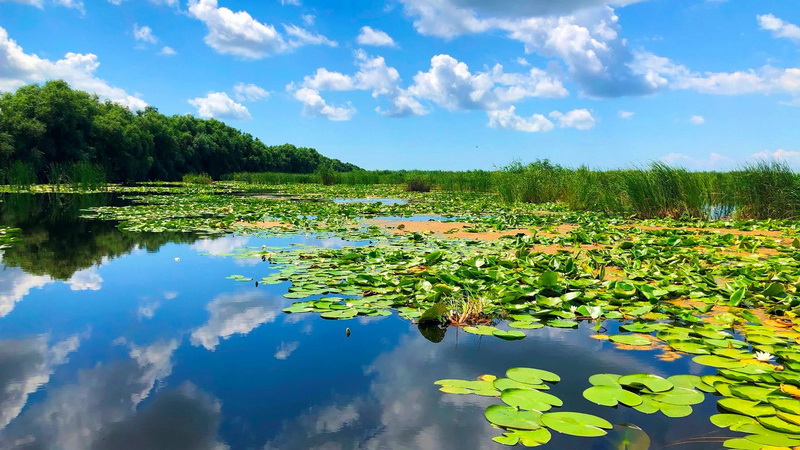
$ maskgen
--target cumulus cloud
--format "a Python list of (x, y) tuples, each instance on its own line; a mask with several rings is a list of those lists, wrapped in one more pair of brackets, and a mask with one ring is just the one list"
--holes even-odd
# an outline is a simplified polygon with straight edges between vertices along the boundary
[(375, 29), (369, 26), (365, 26), (361, 28), (360, 33), (357, 38), (358, 45), (371, 46), (379, 46), (396, 47), (395, 41), (386, 32)]
[(473, 73), (466, 64), (448, 55), (435, 55), (431, 60), (431, 68), (425, 72), (418, 72), (414, 79), (414, 83), (407, 91), (415, 97), (430, 101), (449, 110), (498, 110), (506, 104), (533, 97), (557, 98), (566, 96), (568, 93), (559, 79), (550, 73), (537, 68), (532, 68), (526, 73), (505, 73), (503, 66), (498, 64), (486, 71)]
[(553, 130), (557, 125), (561, 128), (573, 128), (581, 130), (587, 130), (593, 128), (596, 122), (590, 111), (583, 109), (578, 109), (563, 113), (555, 110), (548, 115), (553, 121), (541, 114), (534, 114), (528, 117), (523, 117), (516, 114), (516, 107), (512, 105), (504, 109), (492, 110), (487, 112), (489, 119), (488, 125), (492, 128), (513, 130), (527, 132), (547, 132)]
[(516, 107), (512, 105), (506, 109), (498, 110), (488, 111), (489, 122), (489, 126), (493, 128), (513, 130), (527, 132), (546, 132), (554, 129), (554, 124), (543, 115), (539, 114), (535, 114), (529, 117), (522, 117), (516, 114)]
[(800, 44), (800, 27), (794, 24), (785, 21), (771, 14), (767, 14), (765, 15), (758, 15), (757, 18), (760, 28), (764, 30), (770, 31), (774, 38), (783, 38), (788, 39), (796, 43)]
[[(654, 88), (644, 78), (633, 71), (630, 65), (634, 58), (625, 40), (619, 36), (618, 18), (606, 1), (579, 0), (554, 2), (524, 2), (504, 0), (498, 2), (478, 0), (401, 0), (407, 13), (415, 18), (414, 24), (419, 33), (449, 38), (470, 33), (482, 33), (497, 30), (504, 31), (508, 38), (521, 42), (528, 53), (536, 53), (549, 58), (558, 58), (564, 63), (573, 79), (587, 95), (598, 97), (612, 97), (626, 95), (639, 95), (653, 92)], [(616, 5), (630, 4), (635, 1), (619, 1)]]
[(188, 4), (189, 15), (203, 22), (207, 28), (207, 33), (204, 40), (207, 45), (219, 53), (233, 55), (249, 59), (258, 59), (286, 52), (292, 49), (306, 45), (325, 45), (334, 46), (337, 44), (323, 36), (313, 33), (294, 25), (288, 25), (284, 27), (289, 39), (285, 38), (274, 26), (260, 22), (254, 18), (246, 11), (235, 12), (228, 8), (218, 6), (217, 0), (190, 0)]
[(622, 110), (618, 111), (618, 117), (622, 118), (623, 119), (628, 119), (632, 118), (635, 114), (636, 113), (629, 111)]
[(133, 28), (133, 33), (134, 37), (137, 41), (154, 44), (158, 41), (158, 38), (153, 34), (152, 29), (148, 26), (139, 26), (138, 23), (134, 23)]
[(730, 166), (735, 162), (732, 158), (712, 151), (708, 156), (697, 156), (680, 153), (670, 153), (662, 157), (660, 160), (670, 165), (679, 166), (697, 170), (706, 170), (719, 169), (725, 166)]
[(770, 94), (781, 94), (800, 95), (800, 68), (788, 68), (782, 69), (767, 65), (760, 68), (731, 72), (708, 72), (700, 73), (692, 71), (685, 66), (674, 62), (669, 59), (645, 52), (637, 53), (633, 66), (636, 72), (641, 74), (654, 86), (674, 89), (693, 90), (701, 93), (717, 95)]
[(201, 117), (208, 118), (240, 120), (249, 120), (253, 118), (245, 106), (236, 102), (223, 92), (210, 92), (207, 96), (195, 98), (188, 101), (193, 107), (197, 108), (197, 112)]
[(148, 104), (138, 97), (127, 93), (123, 89), (112, 86), (94, 74), (100, 65), (96, 55), (92, 54), (67, 53), (63, 58), (55, 61), (41, 58), (34, 54), (28, 54), (24, 52), (23, 48), (10, 38), (6, 30), (0, 26), (0, 91), (11, 91), (23, 85), (31, 83), (39, 83), (54, 79), (62, 79), (66, 81), (74, 88), (89, 92), (123, 105), (134, 110), (145, 108)]
[(234, 86), (234, 90), (235, 96), (238, 101), (248, 101), (253, 102), (267, 99), (270, 95), (270, 92), (254, 84), (248, 84), (240, 82)]
[(177, 52), (171, 47), (167, 46), (163, 46), (159, 53), (159, 54), (167, 56), (173, 56), (177, 54)]
[(763, 151), (755, 153), (752, 156), (757, 159), (766, 160), (773, 160), (784, 161), (792, 163), (800, 163), (800, 151), (792, 151), (783, 149), (779, 149), (774, 151)]
[(40, 288), (54, 281), (50, 276), (41, 276), (29, 274), (17, 268), (8, 267), (0, 272), (0, 285), (4, 286), (0, 294), (0, 318), (4, 317), (13, 311), (15, 304), (27, 296), (32, 289)]
[(276, 320), (280, 307), (273, 299), (256, 292), (250, 292), (242, 294), (223, 294), (211, 301), (206, 308), (209, 312), (210, 317), (204, 325), (194, 330), (191, 334), (191, 343), (196, 346), (202, 346), (208, 350), (213, 351), (219, 344), (221, 339), (226, 339), (234, 335), (245, 335), (264, 323), (270, 323)]
[(208, 238), (199, 240), (189, 246), (192, 249), (202, 253), (207, 253), (211, 255), (220, 255), (229, 254), (234, 250), (238, 248), (242, 248), (249, 242), (249, 238), (242, 236), (234, 236), (230, 235), (212, 239)]
[(274, 353), (274, 358), (280, 360), (284, 360), (288, 359), (291, 355), (299, 346), (299, 342), (292, 342), (284, 343), (286, 342), (281, 342), (275, 354)]
[(92, 268), (81, 270), (74, 273), (66, 283), (70, 288), (70, 290), (77, 291), (91, 290), (96, 291), (102, 288), (103, 279), (98, 272), (96, 267), (92, 267)]
[(73, 352), (78, 348), (80, 341), (78, 336), (72, 336), (51, 346), (47, 344), (50, 337), (44, 335), (33, 338), (20, 340), (8, 340), (0, 341), (0, 429), (5, 427), (20, 414), (27, 402), (29, 396), (42, 386), (48, 383), (55, 367), (65, 363), (69, 354)]
[(574, 128), (580, 130), (587, 130), (593, 128), (596, 122), (590, 111), (586, 109), (576, 109), (565, 113), (554, 111), (548, 115), (555, 120), (561, 128)]
[(697, 125), (701, 125), (705, 124), (705, 119), (703, 116), (697, 115), (692, 115), (689, 120), (692, 124)]
[(309, 88), (301, 88), (294, 90), (291, 86), (288, 90), (293, 91), (293, 95), (295, 99), (303, 103), (303, 114), (309, 116), (323, 116), (333, 121), (346, 121), (351, 119), (356, 111), (349, 103), (345, 106), (336, 106), (328, 104), (317, 90)]

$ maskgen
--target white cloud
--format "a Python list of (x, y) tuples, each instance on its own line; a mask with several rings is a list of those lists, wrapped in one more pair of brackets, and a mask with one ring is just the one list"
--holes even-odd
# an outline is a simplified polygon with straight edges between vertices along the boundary
[(158, 38), (153, 34), (152, 29), (148, 26), (139, 26), (138, 23), (134, 23), (133, 28), (133, 32), (134, 38), (138, 41), (154, 44), (158, 41)]
[(753, 154), (752, 156), (757, 159), (766, 160), (777, 160), (795, 163), (800, 163), (800, 151), (792, 151), (781, 149), (773, 151), (763, 151)]
[[(149, 0), (150, 2), (151, 3), (159, 5), (165, 5), (175, 7), (179, 6), (179, 0)], [(108, 2), (113, 4), (116, 5), (121, 5), (123, 1), (127, 1), (125, 0), (108, 0)]]
[(171, 47), (167, 46), (163, 46), (159, 53), (159, 54), (167, 56), (172, 56), (177, 54), (177, 52)]
[(254, 84), (246, 84), (240, 82), (234, 86), (235, 97), (239, 101), (248, 101), (253, 102), (267, 99), (270, 95), (270, 92)]
[(281, 33), (276, 30), (274, 26), (260, 22), (254, 18), (246, 11), (235, 12), (228, 8), (218, 6), (217, 0), (189, 0), (189, 14), (204, 23), (209, 31), (204, 38), (205, 43), (219, 53), (224, 54), (229, 54), (249, 59), (258, 59), (277, 54), (286, 52), (292, 49), (306, 45), (321, 45), (336, 46), (336, 43), (321, 35), (312, 33), (295, 25), (284, 25), (287, 35), (293, 38), (287, 41)]
[(622, 110), (618, 111), (618, 117), (622, 118), (623, 119), (628, 119), (632, 118), (635, 114), (636, 113), (629, 111)]
[(45, 275), (41, 276), (29, 274), (17, 268), (5, 268), (0, 274), (0, 284), (4, 287), (0, 293), (0, 318), (4, 317), (13, 311), (16, 303), (20, 301), (29, 294), (32, 289), (41, 288), (53, 281), (51, 277)]
[(287, 5), (296, 6), (301, 6), (302, 4), (300, 0), (280, 0), (281, 4), (285, 6)]
[(589, 110), (585, 109), (576, 109), (566, 113), (562, 113), (557, 111), (550, 112), (549, 116), (557, 121), (560, 128), (574, 128), (580, 130), (588, 130), (594, 127), (596, 123), (596, 121)]
[(248, 120), (252, 118), (247, 108), (241, 104), (236, 102), (223, 92), (211, 92), (205, 97), (200, 97), (189, 100), (188, 102), (197, 109), (197, 113), (202, 117), (207, 118), (227, 119), (236, 120)]
[(33, 54), (28, 54), (14, 41), (10, 39), (6, 30), (0, 26), (0, 91), (11, 91), (23, 85), (30, 83), (39, 83), (54, 79), (62, 79), (68, 82), (73, 88), (83, 90), (100, 96), (133, 109), (142, 109), (146, 107), (147, 103), (135, 96), (129, 94), (120, 88), (112, 86), (94, 74), (100, 65), (96, 55), (90, 54), (67, 53), (62, 59), (54, 61), (41, 58)]
[(191, 343), (196, 346), (202, 346), (208, 350), (213, 351), (219, 344), (221, 339), (226, 339), (234, 335), (246, 335), (262, 324), (274, 322), (281, 307), (275, 300), (254, 292), (240, 294), (224, 294), (218, 296), (205, 307), (209, 312), (210, 317), (204, 325), (194, 330), (191, 334)]
[(530, 63), (526, 58), (522, 57), (517, 57), (516, 60), (516, 62), (520, 65), (524, 67), (530, 66)]
[(558, 79), (542, 70), (533, 67), (528, 73), (505, 73), (501, 65), (495, 65), (490, 71), (472, 73), (467, 65), (448, 55), (435, 55), (431, 60), (431, 68), (426, 72), (419, 72), (414, 78), (414, 84), (408, 88), (410, 95), (433, 102), (440, 106), (450, 110), (461, 110), (480, 109), (491, 110), (500, 109), (500, 105), (532, 97), (562, 97), (567, 95), (567, 91)]
[[(50, 0), (55, 4), (65, 7), (75, 9), (79, 11), (83, 14), (85, 14), (85, 8), (83, 2), (80, 0)], [(42, 9), (44, 6), (44, 0), (0, 0), (1, 1), (11, 1), (22, 4), (27, 5), (33, 6)]]
[(333, 121), (346, 121), (351, 119), (356, 111), (349, 103), (346, 107), (342, 107), (330, 105), (321, 97), (319, 91), (309, 88), (301, 88), (294, 90), (293, 94), (296, 100), (304, 103), (303, 114), (309, 116), (323, 116)]
[(705, 124), (705, 119), (703, 116), (697, 115), (692, 115), (689, 120), (692, 124), (697, 125), (701, 125)]
[(661, 158), (662, 161), (670, 165), (679, 166), (697, 170), (706, 170), (719, 169), (723, 167), (731, 166), (735, 161), (731, 158), (715, 152), (711, 152), (707, 157), (692, 156), (681, 153), (671, 153), (666, 155)]
[(505, 109), (488, 111), (489, 123), (489, 127), (493, 128), (513, 130), (527, 132), (545, 132), (550, 131), (554, 128), (554, 124), (543, 115), (539, 114), (535, 114), (529, 117), (522, 117), (516, 114), (516, 107), (512, 105)]
[(302, 16), (301, 14), (301, 19), (306, 26), (313, 26), (315, 22), (316, 16), (312, 14), (303, 14)]
[(218, 238), (208, 239), (202, 239), (190, 245), (190, 248), (201, 253), (207, 253), (211, 255), (222, 255), (231, 254), (235, 249), (245, 247), (249, 240), (249, 238), (242, 236), (234, 236), (231, 235)]
[(287, 343), (281, 342), (279, 347), (274, 355), (274, 358), (280, 360), (284, 360), (288, 359), (291, 355), (299, 346), (299, 342), (291, 342)]
[(352, 77), (338, 72), (332, 72), (324, 68), (318, 68), (314, 75), (304, 77), (302, 85), (305, 87), (319, 91), (323, 90), (334, 91), (345, 91), (355, 89), (355, 84)]
[(794, 24), (782, 20), (771, 14), (767, 14), (765, 15), (758, 15), (757, 18), (760, 28), (772, 32), (773, 37), (788, 39), (796, 43), (800, 44), (800, 27)]
[(97, 271), (97, 267), (92, 267), (92, 268), (81, 270), (74, 273), (66, 283), (72, 291), (80, 291), (89, 290), (96, 291), (102, 288), (103, 279)]
[(527, 132), (547, 132), (553, 130), (557, 124), (559, 128), (573, 128), (581, 130), (587, 130), (593, 128), (596, 122), (590, 111), (583, 109), (578, 109), (563, 113), (556, 111), (549, 113), (549, 116), (553, 121), (541, 114), (534, 114), (529, 117), (522, 117), (516, 114), (516, 107), (512, 105), (507, 108), (487, 111), (489, 119), (488, 125), (492, 128), (505, 129)]
[(381, 46), (396, 47), (395, 41), (385, 32), (373, 28), (369, 26), (362, 27), (357, 39), (358, 44), (366, 46)]
[[(558, 58), (563, 61), (573, 79), (587, 95), (597, 97), (611, 97), (625, 95), (638, 95), (652, 92), (653, 88), (630, 67), (633, 57), (626, 41), (619, 36), (618, 18), (606, 1), (594, 0), (579, 0), (552, 2), (536, 1), (523, 2), (510, 0), (493, 1), (478, 0), (401, 0), (407, 13), (415, 18), (414, 24), (419, 33), (449, 38), (470, 33), (481, 33), (497, 30), (505, 31), (508, 38), (521, 42), (528, 53), (536, 53), (549, 58)], [(629, 4), (635, 1), (613, 2), (617, 5)]]

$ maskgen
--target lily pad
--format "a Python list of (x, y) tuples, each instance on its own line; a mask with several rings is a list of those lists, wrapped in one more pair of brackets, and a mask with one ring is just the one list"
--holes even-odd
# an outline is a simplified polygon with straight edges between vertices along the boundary
[(511, 428), (523, 430), (535, 430), (542, 427), (541, 422), (542, 413), (535, 411), (529, 411), (519, 410), (511, 406), (495, 405), (488, 406), (484, 413), (486, 419), (490, 422), (498, 426), (506, 428)]
[(569, 412), (555, 412), (542, 414), (541, 419), (542, 424), (558, 432), (574, 436), (589, 437), (596, 437), (605, 435), (607, 432), (604, 430), (614, 428), (608, 421), (599, 417), (583, 413)]

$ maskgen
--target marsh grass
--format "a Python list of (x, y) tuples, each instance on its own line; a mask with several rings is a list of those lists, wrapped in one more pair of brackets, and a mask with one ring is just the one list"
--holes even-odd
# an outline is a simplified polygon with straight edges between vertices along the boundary
[(4, 182), (16, 188), (23, 189), (31, 186), (37, 182), (35, 167), (32, 164), (20, 161), (14, 161), (8, 168), (3, 171)]
[(85, 190), (95, 189), (106, 185), (107, 181), (105, 169), (100, 165), (87, 162), (79, 162), (70, 166), (67, 171), (70, 182), (75, 188)]
[(213, 178), (209, 175), (205, 173), (197, 174), (192, 173), (183, 175), (182, 180), (183, 182), (191, 184), (208, 185), (213, 184)]
[[(624, 215), (641, 218), (717, 218), (730, 215), (739, 218), (765, 219), (770, 218), (787, 219), (800, 217), (800, 177), (784, 162), (762, 161), (727, 172), (693, 172), (659, 162), (643, 167), (620, 170), (597, 171), (584, 166), (573, 170), (544, 160), (525, 165), (515, 162), (494, 171), (370, 171), (360, 170), (343, 173), (332, 172), (333, 184), (354, 185), (406, 185), (408, 190), (427, 192), (429, 187), (446, 191), (494, 193), (505, 203), (560, 203), (574, 210), (596, 211), (614, 215)], [(231, 175), (230, 179), (247, 183), (268, 185), (296, 183), (305, 184), (322, 182), (319, 174), (244, 173)]]

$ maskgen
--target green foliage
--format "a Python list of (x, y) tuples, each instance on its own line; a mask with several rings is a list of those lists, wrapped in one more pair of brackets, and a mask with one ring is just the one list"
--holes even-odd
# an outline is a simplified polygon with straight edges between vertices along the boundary
[(213, 180), (210, 175), (205, 173), (199, 174), (195, 174), (187, 174), (183, 175), (182, 180), (184, 183), (204, 185), (208, 185), (213, 184)]
[(418, 177), (409, 180), (406, 185), (406, 191), (415, 192), (430, 192), (432, 188), (431, 182), (425, 178)]
[(72, 182), (81, 185), (96, 184), (102, 176), (98, 166), (104, 168), (102, 177), (114, 182), (130, 182), (148, 180), (177, 180), (187, 173), (206, 173), (215, 178), (234, 172), (262, 172), (266, 171), (312, 173), (324, 163), (339, 171), (354, 170), (355, 166), (327, 158), (310, 148), (299, 148), (292, 145), (267, 146), (249, 134), (243, 133), (216, 120), (205, 120), (188, 116), (164, 116), (151, 106), (135, 113), (120, 105), (108, 101), (102, 102), (95, 96), (71, 88), (63, 81), (52, 81), (42, 85), (28, 85), (0, 97), (0, 168), (6, 168), (6, 181), (20, 183), (19, 173), (11, 170), (15, 162), (24, 163), (33, 170), (34, 182), (50, 181), (60, 185), (68, 175)]
[(36, 178), (34, 170), (31, 164), (20, 161), (14, 161), (5, 172), (6, 183), (17, 188), (23, 188), (35, 184)]

